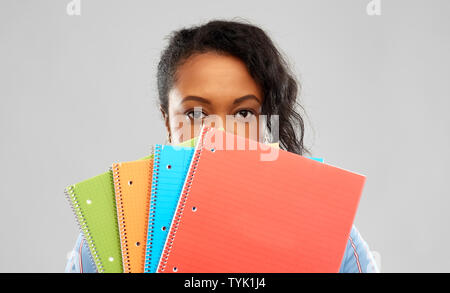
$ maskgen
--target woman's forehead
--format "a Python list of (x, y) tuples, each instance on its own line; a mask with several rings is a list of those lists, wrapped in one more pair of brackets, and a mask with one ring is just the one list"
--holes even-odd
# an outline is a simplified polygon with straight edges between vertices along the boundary
[(245, 64), (237, 58), (232, 56), (209, 52), (207, 53), (197, 54), (190, 57), (177, 69), (177, 77), (174, 85), (180, 97), (189, 96), (198, 96), (213, 99), (218, 98), (223, 99), (228, 97), (232, 99), (251, 94), (261, 99), (261, 92), (259, 86), (249, 73)]

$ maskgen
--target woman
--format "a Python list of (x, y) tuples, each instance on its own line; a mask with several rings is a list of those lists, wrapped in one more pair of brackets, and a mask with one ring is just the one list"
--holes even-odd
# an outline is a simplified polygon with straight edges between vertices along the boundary
[[(158, 66), (157, 78), (160, 108), (166, 125), (169, 143), (177, 144), (197, 135), (201, 125), (207, 123), (213, 126), (221, 126), (226, 130), (258, 140), (264, 135), (265, 142), (270, 142), (276, 133), (280, 147), (288, 151), (302, 155), (310, 152), (303, 146), (304, 125), (302, 117), (296, 110), (297, 102), (298, 85), (281, 55), (265, 32), (259, 28), (249, 24), (231, 21), (212, 21), (203, 25), (177, 31), (172, 34), (168, 47), (164, 51)], [(339, 272), (376, 272), (377, 268), (368, 246), (353, 225)], [(96, 272), (95, 266), (92, 261), (87, 244), (81, 233), (66, 266), (66, 272)], [(263, 135), (259, 129), (256, 133), (250, 131), (265, 116)], [(238, 133), (238, 129), (245, 129), (245, 132)]]

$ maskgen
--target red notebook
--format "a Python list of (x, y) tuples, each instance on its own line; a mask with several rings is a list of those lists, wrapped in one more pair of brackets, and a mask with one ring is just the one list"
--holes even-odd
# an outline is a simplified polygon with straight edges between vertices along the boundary
[(267, 146), (257, 143), (257, 150), (231, 150), (225, 146), (225, 142), (234, 140), (234, 148), (242, 142), (248, 147), (250, 142), (243, 138), (212, 128), (205, 127), (197, 144), (190, 168), (158, 267), (158, 272), (201, 272), (237, 273), (256, 272), (264, 273), (277, 272), (338, 272), (342, 260), (365, 180), (364, 176), (279, 149), (277, 160), (267, 161), (260, 160), (262, 153), (266, 152)]

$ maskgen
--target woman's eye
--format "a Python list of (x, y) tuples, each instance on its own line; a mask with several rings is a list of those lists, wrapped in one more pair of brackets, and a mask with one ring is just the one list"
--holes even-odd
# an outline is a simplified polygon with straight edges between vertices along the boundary
[(252, 116), (253, 115), (254, 115), (252, 111), (248, 110), (241, 110), (239, 111), (235, 114), (236, 118), (244, 120), (249, 120)]
[(190, 111), (185, 114), (189, 117), (189, 118), (197, 120), (198, 119), (202, 119), (206, 117), (207, 116), (204, 112), (200, 111)]

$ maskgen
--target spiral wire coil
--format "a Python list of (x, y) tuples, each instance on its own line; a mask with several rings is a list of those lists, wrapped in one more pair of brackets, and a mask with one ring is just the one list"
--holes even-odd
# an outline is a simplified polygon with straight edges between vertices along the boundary
[(130, 273), (131, 271), (130, 258), (129, 254), (127, 233), (125, 219), (125, 215), (123, 203), (123, 197), (121, 187), (120, 173), (119, 168), (120, 164), (116, 163), (112, 167), (114, 186), (116, 199), (117, 213), (119, 228), (121, 248), (122, 254), (122, 258), (124, 270), (125, 273)]
[(153, 237), (154, 226), (155, 218), (155, 211), (157, 198), (158, 182), (158, 176), (160, 164), (160, 157), (162, 146), (157, 144), (153, 149), (153, 169), (151, 189), (151, 195), (149, 207), (149, 212), (147, 232), (146, 256), (146, 260), (144, 266), (146, 272), (150, 272), (150, 261), (152, 253)]
[(91, 255), (90, 261), (97, 267), (98, 272), (103, 273), (104, 269), (103, 265), (98, 253), (92, 237), (84, 215), (82, 211), (77, 197), (74, 190), (74, 185), (69, 185), (71, 186), (66, 187), (64, 191), (66, 197), (69, 202), (73, 212), (75, 214), (79, 228), (82, 231), (90, 249)]

